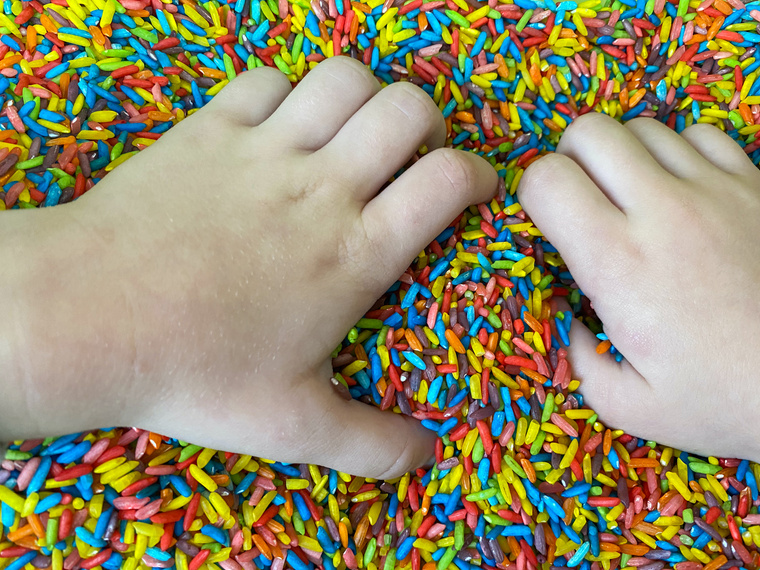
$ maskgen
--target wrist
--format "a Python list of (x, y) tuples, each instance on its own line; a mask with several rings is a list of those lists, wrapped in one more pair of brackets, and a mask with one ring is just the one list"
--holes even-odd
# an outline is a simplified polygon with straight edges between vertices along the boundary
[(0, 379), (0, 383), (4, 396), (0, 405), (0, 439), (42, 437), (122, 424), (131, 394), (127, 388), (131, 383), (130, 356), (133, 350), (125, 339), (129, 337), (123, 301), (108, 269), (106, 249), (88, 224), (86, 203), (74, 203), (50, 209), (5, 213), (0, 236), (0, 263), (9, 269), (0, 278), (3, 290), (14, 292), (0, 299), (0, 313), (10, 316), (0, 322), (0, 359), (8, 373)]

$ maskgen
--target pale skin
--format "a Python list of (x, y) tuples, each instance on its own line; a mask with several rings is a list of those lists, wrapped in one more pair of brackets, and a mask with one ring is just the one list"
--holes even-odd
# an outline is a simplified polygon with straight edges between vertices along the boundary
[(601, 357), (594, 352), (598, 341), (584, 326), (572, 329), (570, 357), (576, 376), (581, 379), (585, 402), (599, 413), (604, 422), (634, 435), (700, 454), (760, 460), (756, 414), (759, 398), (756, 380), (760, 334), (760, 302), (753, 286), (760, 281), (760, 172), (731, 137), (710, 125), (693, 125), (679, 135), (652, 119), (635, 119), (623, 126), (602, 115), (588, 115), (574, 122), (562, 138), (557, 153), (538, 160), (525, 172), (518, 198), (552, 244), (558, 248), (581, 289), (589, 297), (610, 339), (627, 359), (619, 365), (610, 355)]
[[(470, 153), (443, 148), (446, 126), (427, 94), (407, 83), (382, 89), (363, 66), (344, 57), (318, 65), (294, 91), (277, 70), (261, 69), (243, 74), (207, 106), (119, 168), (79, 201), (51, 209), (6, 212), (0, 230), (1, 325), (0, 439), (38, 437), (114, 425), (134, 425), (202, 445), (284, 461), (314, 463), (365, 476), (390, 479), (432, 460), (433, 437), (413, 420), (342, 399), (330, 386), (330, 354), (346, 333), (424, 247), (468, 205), (491, 199), (496, 190), (496, 175), (489, 163)], [(600, 116), (576, 120), (563, 138), (557, 154), (537, 161), (526, 173), (518, 193), (527, 211), (565, 258), (579, 285), (593, 302), (613, 342), (629, 359), (621, 365), (596, 354), (594, 336), (577, 323), (572, 330), (571, 358), (587, 401), (610, 426), (701, 453), (760, 458), (750, 427), (753, 414), (753, 341), (760, 337), (757, 299), (750, 287), (760, 279), (754, 244), (760, 243), (760, 175), (735, 143), (716, 129), (693, 127), (680, 136), (651, 121), (632, 121), (626, 128)], [(379, 194), (381, 187), (423, 144), (430, 152)]]

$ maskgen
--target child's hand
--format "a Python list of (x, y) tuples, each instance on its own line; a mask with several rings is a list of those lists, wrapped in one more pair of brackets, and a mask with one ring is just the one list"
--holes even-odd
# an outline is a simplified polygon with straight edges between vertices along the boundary
[(523, 178), (519, 192), (522, 204), (545, 235), (559, 250), (581, 289), (591, 300), (611, 341), (628, 359), (621, 364), (595, 353), (596, 337), (576, 322), (571, 337), (571, 357), (586, 403), (599, 412), (602, 420), (634, 435), (698, 453), (760, 460), (757, 420), (760, 325), (760, 298), (754, 289), (760, 281), (760, 174), (738, 145), (713, 126), (695, 125), (679, 135), (654, 120), (636, 119), (623, 126), (601, 114), (579, 118), (561, 139), (557, 154), (543, 158), (530, 167)]
[[(427, 94), (407, 82), (383, 89), (361, 64), (343, 56), (321, 63), (294, 91), (281, 73), (267, 68), (244, 73), (195, 116), (181, 123), (153, 146), (116, 170), (79, 202), (54, 209), (91, 244), (89, 258), (71, 253), (38, 270), (39, 275), (55, 272), (62, 284), (55, 293), (69, 303), (48, 301), (53, 291), (33, 281), (39, 317), (28, 339), (50, 351), (48, 340), (66, 344), (68, 352), (54, 361), (43, 354), (34, 370), (60, 374), (46, 381), (79, 383), (68, 418), (42, 425), (68, 431), (97, 427), (99, 423), (135, 425), (202, 445), (284, 461), (316, 463), (362, 475), (390, 479), (418, 466), (433, 457), (433, 438), (415, 420), (341, 398), (331, 386), (331, 353), (354, 323), (399, 276), (418, 253), (468, 205), (490, 199), (496, 191), (496, 173), (486, 161), (470, 153), (445, 149), (444, 119)], [(380, 189), (424, 143), (431, 151), (378, 195)], [(38, 409), (57, 414), (61, 404), (36, 393)], [(119, 408), (104, 416), (109, 401), (122, 397)], [(56, 390), (58, 400), (72, 393)]]

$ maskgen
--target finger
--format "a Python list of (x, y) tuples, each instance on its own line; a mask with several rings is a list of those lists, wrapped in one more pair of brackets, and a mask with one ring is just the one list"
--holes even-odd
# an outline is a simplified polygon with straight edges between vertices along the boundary
[(557, 152), (573, 159), (579, 165), (616, 206), (625, 211), (648, 199), (652, 183), (667, 174), (630, 131), (613, 119), (599, 113), (591, 113), (578, 118), (569, 126), (558, 145)]
[(673, 175), (680, 178), (698, 178), (709, 174), (710, 165), (706, 164), (702, 156), (685, 140), (665, 125), (653, 119), (647, 118), (637, 118), (628, 122), (625, 126), (661, 166)]
[(415, 419), (388, 411), (382, 411), (372, 406), (353, 400), (347, 401), (321, 380), (304, 386), (304, 397), (312, 403), (301, 423), (309, 430), (304, 436), (304, 449), (308, 450), (304, 458), (306, 462), (325, 466), (355, 475), (385, 480), (395, 478), (430, 461), (434, 454), (435, 437)]
[(663, 433), (654, 430), (651, 418), (657, 415), (653, 413), (654, 393), (644, 379), (627, 361), (617, 362), (610, 353), (599, 354), (595, 351), (599, 343), (595, 335), (581, 323), (574, 318), (570, 332), (570, 345), (568, 349), (568, 361), (572, 366), (572, 378), (581, 381), (579, 392), (583, 395), (584, 403), (598, 413), (602, 422), (611, 427), (618, 428), (642, 437), (652, 433)]
[(278, 70), (270, 68), (262, 67), (242, 73), (221, 91), (206, 107), (221, 112), (242, 125), (253, 127), (257, 126), (266, 120), (281, 104), (291, 92), (291, 85), (283, 73)]
[(574, 277), (584, 291), (591, 293), (598, 285), (601, 279), (609, 280), (613, 265), (624, 243), (626, 220), (625, 215), (611, 203), (578, 164), (566, 156), (551, 153), (530, 165), (520, 181), (518, 192), (520, 202), (540, 230), (559, 251)]
[(368, 270), (381, 276), (389, 283), (404, 271), (412, 259), (417, 255), (469, 205), (491, 199), (497, 190), (497, 176), (492, 166), (476, 154), (450, 149), (439, 149), (425, 156), (364, 207), (362, 214), (363, 225), (375, 256), (369, 263)]
[(275, 130), (279, 141), (283, 140), (288, 144), (307, 150), (316, 150), (329, 142), (348, 120), (357, 111), (381, 89), (379, 83), (361, 63), (349, 57), (333, 57), (319, 64), (304, 78), (293, 92), (269, 119), (267, 126)]
[[(427, 93), (410, 83), (396, 83), (382, 90), (353, 115), (332, 141), (317, 154), (318, 158), (336, 166), (345, 172), (350, 172), (352, 184), (357, 188), (357, 199), (369, 200), (386, 181), (397, 172), (422, 145), (426, 144), (430, 151), (443, 146), (446, 136), (446, 127), (442, 114)], [(356, 164), (362, 164), (362, 169), (351, 168)]]
[(731, 174), (757, 174), (757, 169), (747, 155), (733, 139), (718, 128), (705, 124), (696, 124), (687, 128), (681, 133), (681, 137), (691, 145), (699, 155), (717, 167)]

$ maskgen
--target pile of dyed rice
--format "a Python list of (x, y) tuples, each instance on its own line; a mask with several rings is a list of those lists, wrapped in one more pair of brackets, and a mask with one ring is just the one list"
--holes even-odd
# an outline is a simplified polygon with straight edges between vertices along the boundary
[(104, 176), (214, 96), (238, 73), (257, 66), (276, 66), (295, 83), (322, 58), (343, 54), (362, 60), (384, 82), (411, 80), (428, 92), (446, 116), (451, 145), (479, 153), (491, 161), (503, 182), (496, 201), (468, 210), (434, 241), (384, 298), (382, 307), (361, 320), (333, 357), (337, 375), (354, 396), (417, 418), (439, 435), (436, 467), (387, 482), (366, 480), (311, 465), (295, 466), (206, 449), (134, 429), (117, 429), (15, 444), (0, 469), (0, 569), (48, 568), (55, 570), (165, 568), (180, 570), (324, 569), (533, 569), (555, 567), (708, 570), (759, 566), (758, 466), (745, 461), (695, 457), (605, 428), (583, 403), (564, 357), (570, 314), (550, 314), (549, 297), (566, 296), (578, 315), (586, 308), (554, 248), (543, 240), (513, 197), (524, 167), (553, 148), (566, 125), (579, 115), (593, 110), (626, 120), (638, 116), (655, 117), (679, 131), (695, 121), (714, 123), (735, 138), (756, 164), (760, 158), (760, 86), (756, 53), (760, 4), (732, 0), (563, 0), (465, 1), (234, 0), (229, 3), (149, 0), (5, 0), (0, 18), (0, 209), (51, 206), (78, 198)]

